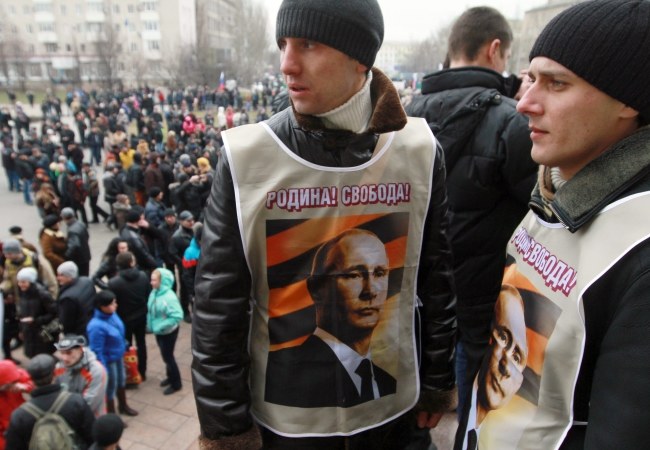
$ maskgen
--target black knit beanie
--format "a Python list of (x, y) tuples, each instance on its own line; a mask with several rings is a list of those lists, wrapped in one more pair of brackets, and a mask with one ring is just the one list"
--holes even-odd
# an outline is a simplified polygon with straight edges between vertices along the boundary
[(124, 428), (124, 423), (118, 415), (110, 413), (101, 416), (94, 421), (92, 428), (92, 436), (96, 444), (100, 447), (106, 447), (118, 443), (122, 435)]
[(603, 92), (638, 111), (644, 119), (650, 118), (650, 84), (648, 80), (650, 72), (650, 0), (594, 0), (580, 3), (567, 9), (552, 19), (538, 37), (529, 55), (530, 60), (538, 56), (546, 57), (561, 64)]
[(383, 41), (384, 31), (384, 25), (382, 12), (376, 0), (284, 0), (278, 12), (276, 26), (276, 42), (284, 37), (305, 38), (325, 44), (346, 54), (369, 68), (373, 66), (376, 55)]

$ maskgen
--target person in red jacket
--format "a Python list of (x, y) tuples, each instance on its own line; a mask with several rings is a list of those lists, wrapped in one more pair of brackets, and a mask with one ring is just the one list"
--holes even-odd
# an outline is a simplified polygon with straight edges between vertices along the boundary
[(34, 386), (30, 376), (24, 369), (18, 367), (12, 360), (0, 360), (0, 450), (5, 450), (5, 433), (9, 425), (11, 413), (25, 401), (23, 394), (31, 392)]

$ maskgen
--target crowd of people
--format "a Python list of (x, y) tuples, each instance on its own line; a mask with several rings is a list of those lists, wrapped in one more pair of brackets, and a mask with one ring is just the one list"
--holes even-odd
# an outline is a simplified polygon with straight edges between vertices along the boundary
[[(70, 419), (84, 448), (92, 443), (91, 422), (108, 414), (138, 415), (127, 403), (127, 388), (147, 379), (147, 349), (145, 337), (149, 331), (154, 336), (166, 368), (166, 378), (159, 384), (166, 396), (182, 390), (182, 381), (174, 354), (180, 321), (191, 323), (195, 273), (200, 253), (203, 209), (211, 188), (223, 130), (267, 118), (267, 95), (255, 96), (247, 103), (234, 91), (194, 89), (170, 91), (166, 98), (160, 91), (145, 89), (121, 93), (77, 91), (67, 96), (64, 107), (56, 96), (47, 94), (42, 104), (42, 122), (40, 128), (31, 127), (20, 102), (15, 102), (13, 115), (5, 108), (0, 115), (0, 142), (9, 191), (22, 193), (25, 204), (35, 206), (42, 225), (36, 246), (23, 237), (21, 226), (12, 227), (10, 238), (1, 241), (1, 277), (4, 299), (3, 344), (4, 364), (0, 377), (10, 377), (2, 392), (30, 393), (33, 398), (40, 398), (40, 389), (46, 389), (49, 400), (33, 400), (45, 411), (56, 401), (54, 384), (81, 395), (93, 415)], [(11, 396), (0, 427), (0, 435), (7, 436), (7, 448), (27, 448), (36, 419), (22, 415), (9, 421), (11, 411), (20, 405), (19, 395)], [(102, 255), (90, 255), (91, 225), (102, 222), (115, 234)], [(124, 356), (131, 347), (135, 350), (137, 381), (131, 379)], [(33, 363), (43, 372), (41, 385), (28, 377)], [(20, 361), (12, 354), (20, 345), (29, 361)], [(66, 418), (67, 403), (79, 401), (73, 397), (66, 399), (60, 413)], [(91, 271), (91, 256), (101, 256), (95, 270)]]

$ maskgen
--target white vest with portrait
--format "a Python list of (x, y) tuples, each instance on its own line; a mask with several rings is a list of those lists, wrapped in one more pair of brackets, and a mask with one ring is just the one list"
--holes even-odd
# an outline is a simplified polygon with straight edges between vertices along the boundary
[[(266, 123), (247, 125), (231, 129), (224, 133), (224, 145), (233, 180), (241, 239), (252, 279), (252, 311), (249, 350), (251, 357), (250, 386), (252, 398), (252, 414), (260, 424), (279, 434), (292, 437), (348, 435), (381, 425), (399, 416), (414, 406), (419, 396), (419, 381), (415, 346), (414, 317), (416, 305), (416, 282), (425, 222), (429, 204), (436, 143), (425, 120), (411, 118), (403, 130), (382, 135), (371, 159), (359, 167), (325, 167), (306, 161), (285, 146)], [(306, 285), (315, 251), (323, 243), (351, 228), (362, 228), (376, 234), (385, 245), (390, 267), (389, 295), (382, 311), (379, 323), (373, 331), (371, 346), (372, 363), (395, 378), (395, 393), (351, 406), (301, 407), (265, 401), (267, 362), (272, 352), (298, 348), (315, 330), (314, 306)], [(304, 393), (305, 398), (323, 393), (315, 384)], [(273, 384), (292, 386), (291, 375), (282, 380), (272, 379)]]
[(505, 270), (504, 283), (515, 286), (523, 299), (527, 342), (527, 363), (522, 384), (509, 402), (488, 412), (478, 430), (478, 448), (483, 450), (498, 449), (546, 450), (559, 448), (571, 426), (580, 424), (573, 422), (573, 399), (586, 339), (584, 319), (583, 294), (618, 261), (636, 246), (650, 237), (647, 222), (640, 220), (639, 211), (650, 211), (650, 193), (642, 193), (622, 199), (610, 205), (575, 233), (571, 233), (560, 224), (547, 223), (531, 212), (525, 217), (509, 242), (507, 254), (515, 260)]

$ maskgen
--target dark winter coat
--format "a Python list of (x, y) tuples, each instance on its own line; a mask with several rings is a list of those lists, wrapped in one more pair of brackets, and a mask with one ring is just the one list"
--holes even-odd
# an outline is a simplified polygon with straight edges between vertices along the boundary
[(29, 284), (29, 288), (25, 291), (20, 291), (20, 298), (18, 304), (18, 319), (29, 317), (33, 318), (32, 322), (21, 322), (21, 330), (23, 334), (24, 348), (25, 356), (30, 358), (40, 353), (46, 353), (53, 354), (55, 349), (52, 342), (47, 342), (42, 339), (40, 335), (40, 331), (42, 326), (51, 322), (53, 319), (58, 317), (57, 307), (51, 295), (39, 282)]
[[(248, 316), (252, 281), (241, 242), (233, 182), (227, 159), (222, 157), (219, 161), (210, 198), (206, 208), (205, 225), (202, 238), (201, 256), (195, 284), (196, 296), (193, 320), (193, 377), (196, 400), (204, 438), (215, 439), (223, 435), (238, 435), (251, 428), (250, 394), (248, 382), (249, 356), (246, 350), (249, 330)], [(418, 339), (421, 344), (420, 375), (421, 401), (426, 402), (427, 409), (443, 411), (449, 407), (455, 382), (453, 358), (456, 331), (455, 320), (455, 304), (450, 251), (446, 233), (447, 204), (445, 182), (445, 167), (442, 150), (438, 147), (433, 167), (430, 203), (425, 224), (416, 293), (421, 301)], [(311, 163), (332, 167), (357, 167), (367, 162), (372, 156), (380, 134), (402, 129), (407, 121), (398, 96), (389, 79), (380, 72), (373, 69), (372, 93), (374, 109), (368, 132), (361, 134), (324, 130), (320, 119), (294, 113), (293, 109), (288, 108), (272, 117), (267, 124), (290, 150)]]
[(151, 289), (150, 280), (146, 273), (134, 267), (126, 269), (120, 270), (117, 275), (110, 279), (108, 283), (108, 289), (114, 293), (117, 300), (118, 306), (117, 312), (125, 323), (137, 321), (146, 316), (147, 310), (147, 302)]
[(76, 219), (74, 222), (68, 225), (67, 238), (67, 247), (65, 255), (66, 259), (74, 262), (79, 266), (86, 264), (91, 260), (91, 253), (89, 245), (89, 235), (85, 225)]
[(444, 148), (447, 165), (447, 188), (449, 203), (449, 236), (454, 257), (454, 271), (457, 293), (458, 324), (460, 340), (468, 346), (477, 345), (478, 361), (488, 343), (493, 309), (500, 289), (505, 261), (505, 246), (516, 226), (528, 210), (528, 201), (536, 179), (537, 165), (530, 157), (531, 142), (526, 118), (515, 110), (516, 102), (505, 96), (508, 92), (501, 74), (478, 66), (438, 71), (423, 78), (422, 96), (416, 96), (406, 108), (407, 115), (425, 118), (429, 124), (439, 124), (460, 108), (470, 104), (487, 91), (493, 91), (494, 101), (476, 127), (464, 148), (459, 148), (454, 156), (449, 154), (450, 148)]
[(82, 335), (86, 335), (86, 325), (92, 316), (94, 308), (93, 300), (96, 292), (92, 280), (83, 276), (76, 279), (71, 283), (62, 287), (58, 298), (59, 310), (59, 317), (63, 326), (65, 335), (70, 333)]
[[(80, 394), (73, 393), (60, 410), (60, 414), (83, 442), (83, 450), (92, 444), (92, 427), (95, 417), (89, 406)], [(9, 427), (6, 436), (7, 449), (18, 450), (28, 450), (30, 438), (36, 421), (35, 417), (22, 408), (18, 408), (12, 414)], [(31, 403), (46, 411), (53, 405), (62, 389), (58, 383), (35, 388), (31, 393)]]

